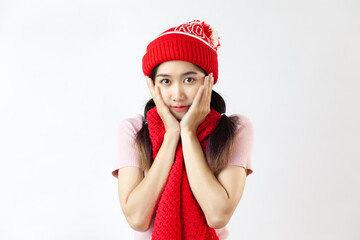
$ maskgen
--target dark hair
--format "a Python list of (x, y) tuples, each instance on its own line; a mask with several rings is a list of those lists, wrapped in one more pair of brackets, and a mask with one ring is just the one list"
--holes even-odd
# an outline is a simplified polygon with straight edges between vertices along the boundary
[[(223, 114), (218, 124), (212, 133), (208, 137), (207, 147), (205, 153), (208, 164), (213, 173), (216, 175), (226, 166), (232, 152), (237, 131), (238, 116), (233, 116), (229, 117)], [(146, 104), (144, 110), (144, 119), (142, 127), (137, 133), (135, 139), (135, 144), (137, 148), (138, 156), (142, 170), (145, 170), (150, 168), (153, 162), (152, 153), (152, 145), (150, 140), (148, 126), (146, 123), (147, 111), (156, 106), (152, 98)], [(212, 90), (210, 107), (221, 113), (226, 113), (226, 105), (224, 99), (216, 92)], [(151, 71), (150, 77), (153, 81), (159, 64)], [(207, 75), (205, 71), (203, 72)]]

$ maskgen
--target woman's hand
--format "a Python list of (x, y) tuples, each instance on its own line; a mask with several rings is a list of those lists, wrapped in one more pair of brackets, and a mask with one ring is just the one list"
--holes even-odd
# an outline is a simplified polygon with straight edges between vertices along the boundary
[(180, 125), (179, 121), (175, 118), (168, 108), (164, 102), (159, 89), (158, 86), (154, 85), (154, 83), (152, 79), (147, 76), (145, 76), (146, 78), (148, 87), (150, 91), (150, 93), (156, 105), (157, 109), (157, 111), (164, 124), (167, 133), (168, 132), (175, 132), (179, 134), (180, 134)]
[(210, 106), (212, 90), (214, 80), (212, 72), (204, 78), (204, 84), (199, 88), (197, 94), (194, 99), (193, 102), (188, 111), (183, 117), (180, 123), (181, 132), (188, 131), (195, 133), (198, 127), (204, 120), (210, 111)]

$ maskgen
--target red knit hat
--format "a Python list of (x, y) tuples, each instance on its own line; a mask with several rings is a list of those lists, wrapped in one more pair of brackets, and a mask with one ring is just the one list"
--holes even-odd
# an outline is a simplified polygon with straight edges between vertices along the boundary
[(149, 76), (154, 67), (161, 63), (166, 61), (177, 60), (188, 61), (200, 67), (205, 70), (207, 74), (212, 72), (214, 77), (214, 85), (217, 81), (218, 77), (218, 69), (217, 48), (220, 46), (219, 39), (217, 32), (212, 29), (209, 25), (202, 21), (198, 20), (193, 20), (195, 21), (188, 22), (179, 26), (171, 28), (161, 34), (147, 46), (146, 54), (143, 56), (142, 63), (143, 72), (147, 76)]

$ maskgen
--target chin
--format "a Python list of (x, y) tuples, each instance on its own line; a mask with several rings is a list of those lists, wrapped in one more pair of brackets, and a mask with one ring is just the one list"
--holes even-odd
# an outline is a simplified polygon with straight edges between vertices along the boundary
[(181, 121), (183, 117), (184, 116), (177, 117), (179, 116), (175, 116), (175, 118), (179, 121)]
[(172, 113), (175, 118), (179, 121), (181, 121), (183, 117), (185, 114), (173, 113)]

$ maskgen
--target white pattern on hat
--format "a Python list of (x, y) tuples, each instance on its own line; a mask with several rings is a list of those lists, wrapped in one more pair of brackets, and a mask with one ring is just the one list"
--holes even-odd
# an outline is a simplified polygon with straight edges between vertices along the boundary
[(206, 41), (198, 36), (190, 33), (175, 31), (169, 31), (171, 32), (166, 32), (159, 35), (159, 37), (169, 34), (181, 34), (193, 37), (199, 40), (200, 40), (206, 44), (210, 47), (215, 51), (217, 50)]

